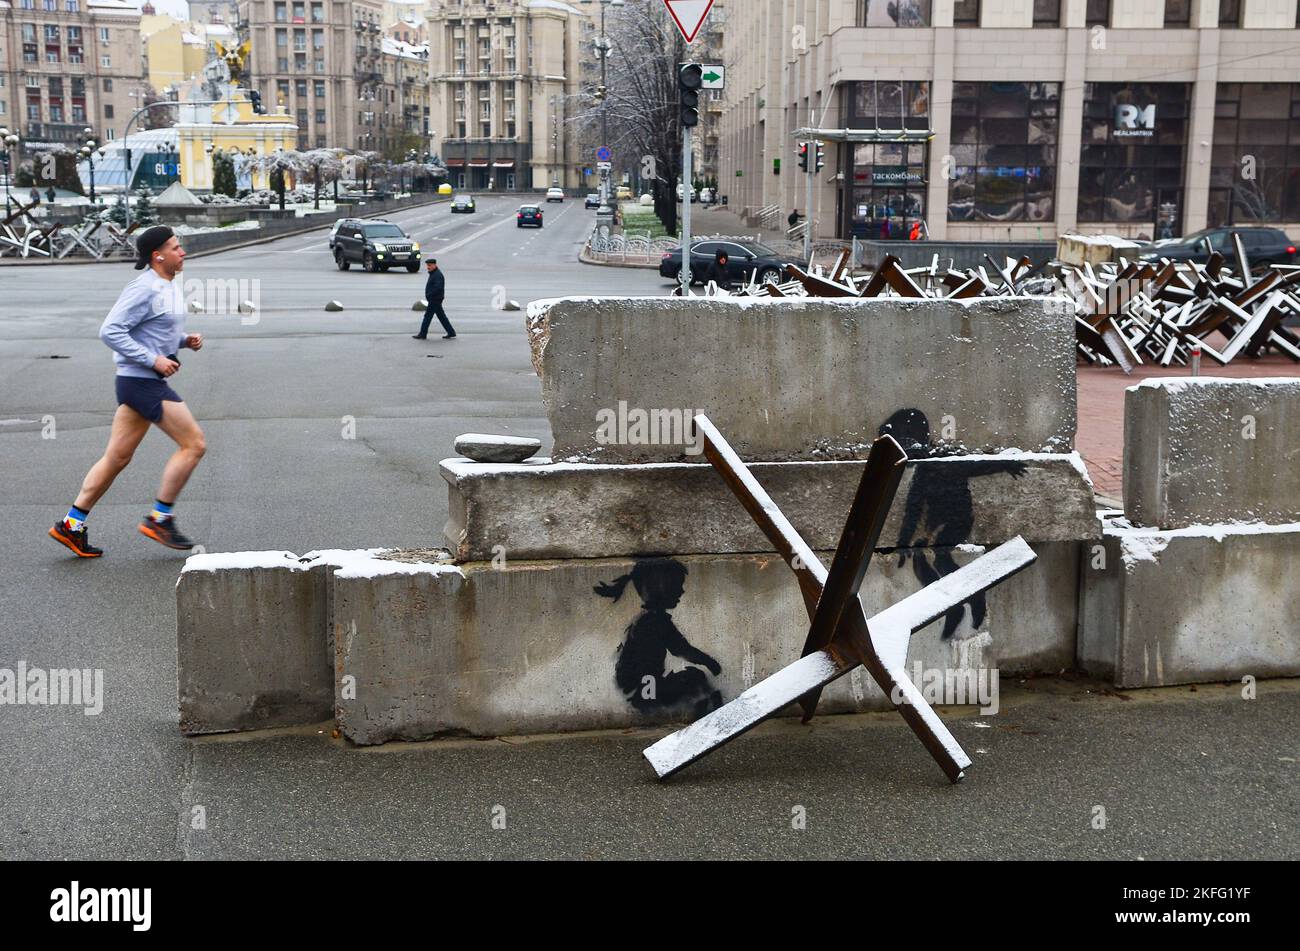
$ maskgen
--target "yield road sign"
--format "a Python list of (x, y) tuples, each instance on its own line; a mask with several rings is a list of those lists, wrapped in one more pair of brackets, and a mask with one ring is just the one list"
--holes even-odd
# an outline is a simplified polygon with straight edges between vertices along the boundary
[(612, 153), (610, 149), (606, 146), (602, 146), (597, 149), (596, 154), (597, 159), (601, 162), (607, 162), (611, 161)]
[(713, 0), (663, 0), (671, 17), (687, 43), (691, 43), (696, 37), (713, 3)]
[(725, 68), (721, 65), (704, 65), (702, 76), (702, 89), (711, 89), (720, 90), (725, 88)]

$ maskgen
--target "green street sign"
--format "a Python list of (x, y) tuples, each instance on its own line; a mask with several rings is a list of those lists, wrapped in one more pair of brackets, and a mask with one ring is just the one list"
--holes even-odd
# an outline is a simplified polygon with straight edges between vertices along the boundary
[(703, 72), (701, 88), (707, 90), (720, 90), (725, 88), (725, 70), (723, 65), (702, 65)]

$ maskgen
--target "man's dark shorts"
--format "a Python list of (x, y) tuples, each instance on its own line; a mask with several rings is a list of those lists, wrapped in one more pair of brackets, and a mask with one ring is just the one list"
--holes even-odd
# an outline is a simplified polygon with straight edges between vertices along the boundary
[(161, 420), (163, 412), (162, 401), (183, 402), (182, 398), (163, 380), (154, 380), (132, 377), (116, 376), (116, 392), (117, 400), (120, 405), (127, 405), (151, 422), (157, 423)]

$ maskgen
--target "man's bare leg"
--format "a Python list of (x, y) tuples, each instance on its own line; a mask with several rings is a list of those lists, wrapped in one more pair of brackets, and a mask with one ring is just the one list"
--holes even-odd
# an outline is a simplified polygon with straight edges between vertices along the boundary
[(113, 418), (108, 445), (103, 455), (92, 467), (87, 474), (74, 504), (76, 508), (88, 512), (111, 486), (119, 474), (131, 461), (134, 453), (149, 428), (150, 422), (127, 405), (119, 405)]
[(206, 450), (204, 434), (184, 402), (164, 401), (159, 427), (177, 443), (178, 448), (169, 459), (163, 471), (154, 511), (140, 523), (139, 529), (142, 534), (168, 547), (179, 550), (190, 550), (194, 544), (179, 531), (171, 514), (173, 505)]
[(205, 435), (184, 402), (164, 401), (162, 418), (157, 425), (178, 444), (178, 448), (169, 459), (163, 471), (157, 498), (169, 504), (173, 504), (206, 451)]

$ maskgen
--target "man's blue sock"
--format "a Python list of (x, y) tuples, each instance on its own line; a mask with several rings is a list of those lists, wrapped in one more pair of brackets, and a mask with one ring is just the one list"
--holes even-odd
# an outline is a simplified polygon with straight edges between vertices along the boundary
[(165, 503), (160, 500), (156, 500), (149, 517), (154, 521), (160, 523), (165, 523), (172, 518), (172, 511), (174, 503)]
[(65, 523), (72, 532), (81, 531), (90, 512), (81, 510), (73, 504), (65, 518)]

